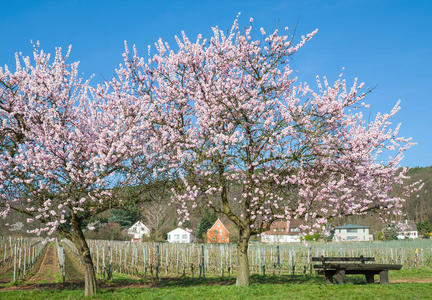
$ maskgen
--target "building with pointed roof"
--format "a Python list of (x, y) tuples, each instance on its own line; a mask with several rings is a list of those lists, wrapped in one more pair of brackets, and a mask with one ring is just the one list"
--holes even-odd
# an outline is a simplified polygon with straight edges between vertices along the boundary
[(139, 221), (138, 221), (136, 223), (132, 225), (128, 230), (127, 228), (127, 234), (132, 236), (132, 241), (138, 241), (142, 239), (144, 237), (149, 237), (150, 235), (150, 230), (143, 222)]
[(177, 228), (167, 233), (167, 241), (170, 243), (189, 243), (193, 242), (194, 238), (194, 236), (189, 232), (179, 227), (177, 227)]
[(404, 225), (405, 225), (403, 229), (397, 233), (397, 237), (399, 240), (408, 239), (414, 239), (418, 238), (418, 234), (417, 227), (414, 221), (411, 221), (405, 220)]
[(261, 242), (266, 243), (280, 243), (301, 242), (301, 233), (300, 226), (301, 224), (299, 220), (283, 221), (285, 220), (279, 220), (272, 223), (269, 230), (261, 234)]
[(214, 224), (212, 226), (207, 232), (207, 242), (210, 243), (229, 243), (229, 232), (227, 228), (224, 225), (219, 218), (218, 218)]

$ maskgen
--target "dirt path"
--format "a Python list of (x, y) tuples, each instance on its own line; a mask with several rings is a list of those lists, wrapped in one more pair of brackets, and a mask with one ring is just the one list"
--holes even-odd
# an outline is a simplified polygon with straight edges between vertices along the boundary
[(61, 279), (61, 272), (58, 264), (58, 260), (56, 248), (55, 244), (49, 244), (42, 259), (41, 263), (34, 276), (33, 276), (25, 283), (42, 283), (55, 282)]

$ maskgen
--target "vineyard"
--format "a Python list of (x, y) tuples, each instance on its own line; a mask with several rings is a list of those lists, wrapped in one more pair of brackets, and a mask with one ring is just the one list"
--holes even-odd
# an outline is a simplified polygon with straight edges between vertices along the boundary
[(15, 282), (19, 280), (23, 280), (29, 273), (32, 268), (37, 264), (46, 244), (42, 243), (42, 239), (34, 238), (14, 238), (10, 237), (6, 238), (0, 238), (0, 283), (2, 283), (10, 281)]
[[(232, 244), (179, 244), (157, 243), (141, 243), (97, 240), (88, 241), (96, 272), (106, 278), (112, 278), (112, 273), (120, 273), (158, 280), (164, 277), (186, 276), (191, 277), (227, 277), (235, 275), (236, 269), (236, 246)], [(251, 274), (270, 275), (296, 274), (311, 275), (313, 271), (311, 261), (311, 256), (374, 256), (377, 262), (403, 264), (405, 268), (412, 268), (428, 266), (432, 266), (432, 240), (417, 240), (415, 241), (361, 242), (343, 243), (313, 243), (306, 245), (299, 243), (272, 245), (257, 243), (251, 243), (249, 247), (249, 263)], [(69, 241), (63, 239), (62, 243), (77, 255), (75, 248)]]
[[(236, 246), (232, 244), (184, 244), (150, 243), (95, 240), (88, 240), (95, 269), (99, 277), (109, 280), (114, 278), (120, 274), (125, 274), (138, 279), (146, 279), (157, 281), (167, 278), (182, 277), (202, 278), (209, 277), (218, 277), (225, 278), (235, 276), (237, 267), (236, 254)], [(249, 262), (251, 274), (268, 275), (313, 275), (311, 256), (374, 256), (377, 262), (403, 264), (405, 268), (432, 267), (432, 240), (415, 240), (413, 241), (363, 242), (341, 243), (311, 243), (307, 245), (299, 243), (272, 245), (257, 243), (251, 243), (249, 247)], [(63, 240), (52, 243), (45, 243), (41, 239), (31, 238), (17, 238), (5, 237), (0, 239), (0, 283), (27, 281), (44, 271), (41, 265), (49, 264), (55, 264), (54, 268), (61, 275), (58, 280), (65, 282), (74, 278), (65, 274), (80, 270), (80, 262), (76, 249), (69, 240)], [(76, 275), (73, 280), (79, 280), (80, 276)]]

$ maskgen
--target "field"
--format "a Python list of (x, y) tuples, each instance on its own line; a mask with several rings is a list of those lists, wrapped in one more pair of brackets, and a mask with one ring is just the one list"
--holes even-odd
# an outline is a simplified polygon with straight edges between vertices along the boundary
[[(149, 282), (123, 278), (107, 283), (99, 282), (104, 286), (93, 299), (288, 299), (417, 299), (432, 299), (432, 269), (421, 270), (419, 277), (413, 277), (411, 272), (400, 271), (398, 275), (391, 273), (390, 278), (391, 284), (382, 286), (378, 284), (365, 285), (361, 278), (351, 276), (348, 283), (344, 285), (325, 285), (322, 279), (314, 276), (302, 278), (298, 277), (292, 278), (284, 278), (253, 276), (251, 286), (247, 288), (239, 288), (234, 285), (235, 281), (233, 278), (224, 280), (216, 279), (197, 280), (185, 279), (174, 281), (165, 280), (155, 285)], [(56, 285), (41, 285), (37, 288), (22, 290), (26, 287), (9, 287), (8, 291), (0, 291), (0, 299), (83, 299), (82, 285), (62, 287), (60, 283)], [(430, 276), (425, 278), (423, 272)]]
[[(107, 275), (107, 270), (130, 275), (159, 278), (178, 276), (201, 277), (210, 276), (219, 277), (234, 276), (236, 271), (236, 247), (233, 243), (228, 245), (220, 244), (168, 244), (117, 242), (90, 240), (89, 244), (96, 269), (102, 275)], [(364, 242), (338, 243), (311, 243), (307, 245), (300, 243), (273, 245), (257, 243), (252, 243), (249, 247), (249, 261), (251, 274), (264, 275), (312, 275), (313, 271), (311, 263), (311, 256), (374, 256), (377, 263), (389, 263), (402, 264), (406, 268), (432, 267), (432, 240), (416, 240), (414, 241)], [(74, 247), (69, 243), (64, 243), (74, 253)]]
[[(315, 243), (306, 246), (302, 244), (276, 245), (250, 244), (250, 254), (252, 285), (248, 288), (235, 287), (235, 273), (236, 263), (234, 245), (194, 245), (115, 242), (111, 241), (89, 241), (98, 278), (99, 292), (93, 299), (293, 299), (318, 299), (322, 298), (341, 299), (432, 299), (432, 241), (413, 241), (358, 243)], [(83, 270), (72, 245), (67, 241), (61, 241), (44, 244), (36, 240), (5, 240), (0, 243), (0, 257), (7, 257), (6, 261), (1, 263), (0, 299), (81, 299), (83, 295)], [(344, 285), (326, 285), (322, 276), (316, 276), (309, 265), (310, 257), (321, 254), (343, 256), (360, 255), (375, 256), (377, 261), (403, 263), (405, 267), (400, 271), (390, 271), (390, 284), (382, 286), (378, 284), (366, 285), (364, 276), (347, 276), (348, 283)], [(26, 257), (25, 265), (22, 257)], [(26, 265), (26, 273), (22, 270)], [(13, 275), (15, 269), (15, 282)]]

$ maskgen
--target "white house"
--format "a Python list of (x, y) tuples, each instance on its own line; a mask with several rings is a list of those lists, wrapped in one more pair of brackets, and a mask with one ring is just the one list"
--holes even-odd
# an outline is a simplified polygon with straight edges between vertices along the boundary
[(21, 231), (24, 227), (24, 223), (22, 222), (17, 222), (15, 223), (10, 225), (9, 227), (9, 231)]
[(335, 241), (369, 241), (373, 240), (372, 234), (369, 233), (369, 231), (370, 227), (368, 226), (349, 224), (344, 224), (346, 225), (339, 226), (335, 228), (335, 231), (333, 239)]
[(300, 222), (296, 220), (292, 221), (277, 221), (272, 223), (269, 230), (261, 234), (261, 242), (266, 243), (281, 243), (300, 242), (301, 240)]
[(399, 240), (408, 239), (414, 239), (418, 238), (418, 232), (416, 228), (416, 224), (412, 221), (410, 221), (406, 220), (404, 226), (403, 225), (404, 229), (403, 230), (398, 232), (397, 237)]
[(141, 240), (143, 236), (148, 237), (150, 236), (150, 230), (145, 224), (140, 221), (138, 221), (127, 230), (127, 234), (132, 236), (132, 240)]
[(179, 227), (175, 229), (169, 232), (168, 231), (167, 237), (168, 235), (167, 241), (170, 243), (190, 243), (194, 240), (194, 236), (189, 232)]

